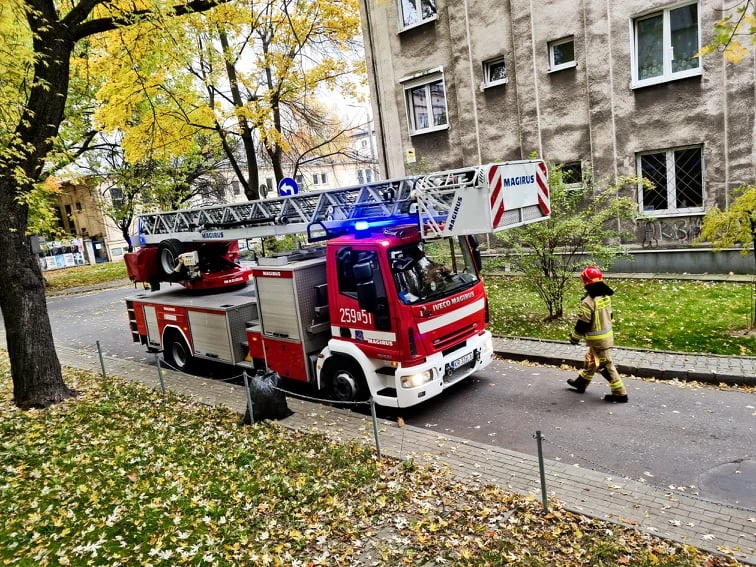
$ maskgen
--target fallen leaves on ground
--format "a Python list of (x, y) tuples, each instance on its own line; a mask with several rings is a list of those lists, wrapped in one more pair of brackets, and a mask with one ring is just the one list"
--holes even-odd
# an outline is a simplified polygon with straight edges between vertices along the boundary
[(19, 411), (12, 403), (11, 381), (6, 354), (0, 350), (0, 507), (5, 521), (0, 526), (0, 563), (28, 565), (232, 565), (311, 566), (366, 565), (545, 566), (640, 565), (729, 567), (739, 565), (736, 560), (660, 539), (643, 532), (570, 513), (554, 502), (547, 514), (535, 499), (507, 493), (498, 488), (456, 481), (446, 470), (384, 459), (378, 462), (370, 445), (334, 443), (319, 435), (294, 432), (272, 422), (243, 427), (239, 416), (226, 409), (202, 406), (171, 394), (165, 397), (139, 386), (67, 368), (66, 380), (81, 396), (42, 411)]

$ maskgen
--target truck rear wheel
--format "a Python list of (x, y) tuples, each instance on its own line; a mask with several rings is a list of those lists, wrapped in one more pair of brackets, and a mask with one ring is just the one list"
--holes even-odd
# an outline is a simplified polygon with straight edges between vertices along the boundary
[(369, 399), (370, 394), (364, 374), (358, 364), (350, 359), (340, 358), (333, 362), (328, 388), (331, 399), (338, 402), (346, 402), (365, 401)]
[(193, 361), (193, 357), (189, 348), (186, 342), (181, 335), (181, 334), (174, 330), (166, 333), (164, 340), (164, 348), (163, 352), (166, 362), (176, 370), (184, 372), (188, 372), (192, 365)]
[(158, 266), (162, 274), (167, 277), (173, 276), (175, 273), (175, 269), (178, 263), (178, 256), (183, 253), (183, 245), (178, 239), (168, 239), (160, 242), (158, 249)]

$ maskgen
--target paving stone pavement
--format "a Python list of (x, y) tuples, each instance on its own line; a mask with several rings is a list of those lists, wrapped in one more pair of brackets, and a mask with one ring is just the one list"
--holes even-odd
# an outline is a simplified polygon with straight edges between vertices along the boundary
[[(613, 360), (620, 373), (642, 377), (653, 377), (661, 379), (695, 380), (707, 383), (756, 386), (756, 356), (729, 356), (645, 350), (615, 347), (611, 350)], [(495, 337), (494, 342), (494, 350), (502, 357), (519, 361), (525, 360), (558, 366), (562, 364), (578, 367), (582, 366), (586, 348), (582, 345), (573, 345), (568, 342), (510, 337)]]
[[(664, 538), (686, 543), (714, 553), (726, 553), (746, 564), (756, 565), (756, 510), (722, 504), (679, 492), (650, 486), (643, 483), (553, 461), (546, 460), (545, 475), (549, 499), (559, 499), (568, 510), (634, 527)], [(447, 467), (461, 480), (495, 484), (522, 494), (531, 494), (540, 500), (541, 491), (538, 463), (536, 457), (407, 425), (402, 426), (387, 420), (378, 420), (378, 437), (381, 454), (385, 456)], [(320, 432), (337, 441), (357, 440), (376, 446), (372, 419), (368, 416), (289, 396), (288, 403), (294, 414), (280, 422), (284, 426), (303, 431)], [(647, 364), (646, 370), (658, 369), (671, 378), (675, 368), (689, 377), (707, 373), (720, 379), (732, 375), (741, 383), (754, 380), (753, 359), (738, 360), (731, 367), (739, 371), (719, 372), (720, 365), (688, 355), (681, 359), (664, 353), (630, 352), (617, 348), (616, 359), (623, 366)], [(189, 396), (201, 404), (222, 404), (241, 414), (246, 410), (245, 388), (224, 382), (163, 370), (163, 382), (167, 390)], [(538, 360), (534, 354), (548, 350), (552, 363), (581, 362), (583, 349), (555, 342), (546, 346), (540, 341), (525, 342), (513, 339), (496, 339), (498, 351), (501, 358)], [(157, 368), (118, 358), (103, 357), (106, 376), (119, 376), (157, 389), (161, 388)], [(96, 349), (88, 352), (65, 347), (56, 347), (62, 365), (101, 373), (101, 364)]]

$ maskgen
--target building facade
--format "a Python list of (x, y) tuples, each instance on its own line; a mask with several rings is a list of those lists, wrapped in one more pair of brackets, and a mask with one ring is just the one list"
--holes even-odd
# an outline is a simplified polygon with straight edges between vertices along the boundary
[(85, 264), (91, 264), (121, 260), (128, 249), (128, 245), (113, 221), (103, 213), (102, 201), (110, 196), (103, 196), (93, 182), (87, 178), (80, 178), (62, 182), (57, 204), (59, 229), (65, 235), (55, 240), (37, 239), (39, 249), (38, 254), (42, 268), (46, 270)]
[(637, 190), (638, 211), (644, 214), (636, 233), (638, 249), (688, 247), (698, 234), (704, 213), (715, 205), (725, 208), (732, 199), (732, 190), (740, 185), (756, 183), (756, 54), (752, 51), (739, 65), (728, 64), (719, 53), (701, 59), (693, 56), (712, 36), (713, 27), (727, 6), (722, 0), (675, 1), (655, 0), (503, 0), (360, 0), (379, 159), (386, 177), (398, 177), (419, 169), (453, 168), (502, 160), (526, 159), (534, 153), (565, 168), (577, 180), (589, 170), (597, 181), (630, 174), (647, 177), (657, 186), (652, 191)]

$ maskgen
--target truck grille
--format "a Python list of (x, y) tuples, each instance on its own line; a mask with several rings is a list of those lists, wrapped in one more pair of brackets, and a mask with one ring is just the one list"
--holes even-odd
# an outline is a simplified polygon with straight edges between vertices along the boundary
[[(458, 346), (455, 343), (473, 334), (477, 327), (477, 323), (473, 323), (446, 335), (441, 336), (433, 340), (433, 347), (437, 350), (451, 349), (448, 351), (453, 351)], [(449, 348), (454, 346), (455, 348)]]

